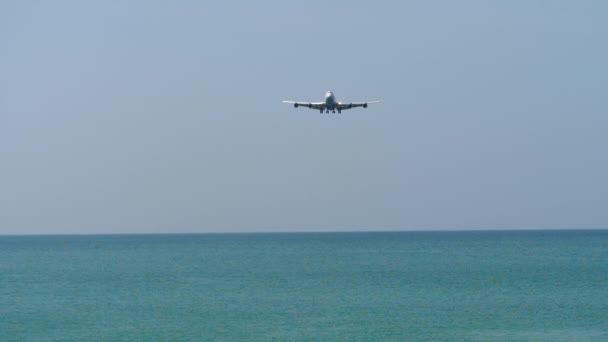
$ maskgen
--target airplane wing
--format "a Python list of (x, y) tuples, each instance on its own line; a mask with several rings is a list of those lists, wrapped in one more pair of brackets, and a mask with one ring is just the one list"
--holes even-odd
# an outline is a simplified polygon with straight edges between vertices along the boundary
[(338, 106), (340, 110), (344, 110), (359, 107), (367, 108), (368, 104), (373, 104), (382, 102), (382, 100), (377, 100), (375, 101), (359, 102), (343, 103), (339, 103)]
[(312, 109), (324, 109), (326, 103), (322, 102), (308, 102), (288, 101), (281, 101), (284, 103), (294, 104), (293, 105), (296, 109), (300, 106)]

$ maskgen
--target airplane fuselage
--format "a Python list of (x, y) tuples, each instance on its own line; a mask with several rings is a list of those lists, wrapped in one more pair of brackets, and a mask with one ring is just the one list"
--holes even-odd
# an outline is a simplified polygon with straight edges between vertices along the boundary
[(325, 106), (327, 110), (335, 110), (338, 104), (333, 93), (334, 92), (328, 91), (325, 95)]

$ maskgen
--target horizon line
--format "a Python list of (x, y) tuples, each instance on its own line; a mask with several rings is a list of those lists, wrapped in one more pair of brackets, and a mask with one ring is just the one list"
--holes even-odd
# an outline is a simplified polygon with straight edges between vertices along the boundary
[(267, 231), (263, 230), (257, 231), (229, 231), (223, 232), (219, 231), (201, 232), (146, 232), (102, 233), (34, 233), (8, 234), (0, 233), (0, 237), (41, 236), (104, 236), (133, 235), (228, 235), (279, 234), (331, 234), (342, 233), (346, 234), (357, 233), (424, 233), (451, 232), (455, 233), (474, 232), (515, 232), (519, 231), (524, 232), (555, 231), (599, 231), (608, 230), (608, 228), (510, 228), (490, 229), (486, 228), (480, 229), (470, 228), (472, 229), (433, 229), (379, 230), (330, 230), (308, 231)]

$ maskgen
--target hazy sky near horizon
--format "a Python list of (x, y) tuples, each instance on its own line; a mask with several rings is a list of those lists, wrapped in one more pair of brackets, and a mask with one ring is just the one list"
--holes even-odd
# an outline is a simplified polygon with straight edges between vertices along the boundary
[[(389, 1), (385, 2), (309, 1), (298, 3), (278, 1), (17, 1), (0, 3), (0, 234), (366, 230), (608, 228), (608, 65), (608, 1)], [(383, 104), (332, 115), (282, 104), (283, 99), (318, 101), (329, 88), (343, 101), (385, 99)]]

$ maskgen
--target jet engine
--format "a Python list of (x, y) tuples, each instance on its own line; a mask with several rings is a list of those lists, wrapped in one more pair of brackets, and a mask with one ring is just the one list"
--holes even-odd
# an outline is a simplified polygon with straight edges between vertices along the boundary
[(368, 106), (367, 102), (366, 101), (363, 105), (363, 108), (367, 108)]
[(298, 103), (294, 103), (294, 107), (297, 108), (298, 108), (299, 104)]
[(312, 104), (310, 102), (308, 105), (308, 108), (312, 108)]

